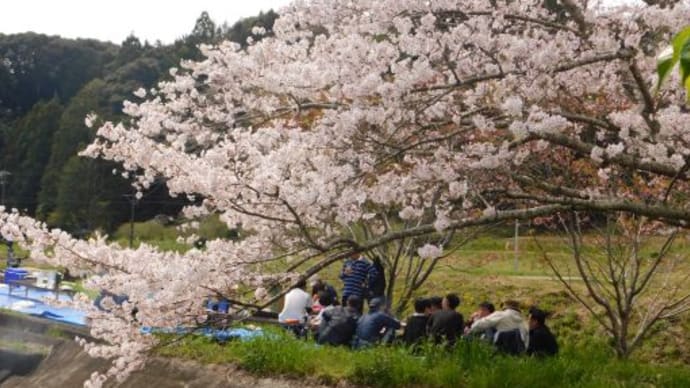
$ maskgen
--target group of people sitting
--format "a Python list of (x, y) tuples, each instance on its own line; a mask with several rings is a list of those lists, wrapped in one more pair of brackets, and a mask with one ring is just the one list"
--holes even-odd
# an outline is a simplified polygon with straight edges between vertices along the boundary
[[(414, 303), (415, 313), (402, 323), (391, 315), (385, 298), (378, 296), (367, 298), (352, 293), (342, 299), (344, 303), (340, 305), (335, 288), (317, 279), (312, 285), (312, 296), (305, 291), (306, 282), (302, 281), (286, 294), (284, 307), (279, 316), (279, 322), (299, 336), (306, 336), (311, 332), (319, 344), (339, 346), (350, 346), (356, 349), (365, 348), (377, 344), (398, 341), (414, 348), (427, 341), (451, 347), (461, 338), (469, 340), (482, 340), (494, 345), (497, 350), (509, 354), (526, 354), (540, 356), (554, 355), (559, 351), (555, 338), (545, 323), (546, 315), (544, 311), (534, 307), (529, 310), (528, 321), (524, 320), (517, 302), (507, 301), (503, 303), (503, 309), (496, 311), (492, 303), (481, 303), (466, 323), (462, 315), (456, 310), (460, 303), (459, 297), (452, 293), (442, 297), (418, 298)], [(368, 312), (363, 314), (364, 299), (368, 302)], [(403, 334), (396, 335), (401, 329)]]
[(481, 340), (493, 345), (499, 352), (515, 355), (524, 353), (535, 356), (551, 356), (558, 354), (558, 343), (546, 323), (547, 312), (534, 306), (529, 309), (527, 322), (522, 316), (519, 303), (512, 300), (504, 301), (502, 309), (497, 311), (491, 302), (482, 302), (467, 322), (464, 322), (462, 315), (455, 310), (461, 301), (456, 294), (448, 294), (444, 298), (436, 297), (415, 300), (415, 312), (407, 321), (402, 339), (406, 345), (416, 346), (427, 339), (437, 344), (444, 343), (448, 346), (453, 346), (459, 337), (468, 340)]

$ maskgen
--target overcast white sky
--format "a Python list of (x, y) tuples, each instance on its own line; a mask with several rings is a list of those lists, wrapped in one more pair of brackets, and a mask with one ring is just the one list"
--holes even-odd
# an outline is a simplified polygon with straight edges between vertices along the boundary
[(212, 19), (219, 24), (225, 21), (231, 24), (241, 18), (255, 15), (262, 11), (271, 9), (278, 10), (292, 0), (109, 0), (20, 0), (12, 1), (4, 0), (0, 6), (0, 33), (9, 34), (31, 31), (70, 38), (92, 38), (120, 44), (131, 32), (142, 40), (147, 40), (152, 43), (158, 39), (165, 43), (170, 43), (181, 36), (191, 32), (195, 22), (203, 10), (208, 11)]
[[(216, 23), (221, 24), (225, 21), (231, 24), (243, 17), (248, 17), (270, 9), (278, 10), (283, 6), (289, 4), (292, 0), (13, 0), (4, 0), (0, 6), (0, 33), (10, 34), (31, 31), (70, 38), (92, 38), (120, 44), (131, 32), (142, 40), (147, 40), (152, 43), (159, 40), (167, 44), (182, 36), (191, 32), (195, 21), (202, 11), (207, 11)], [(637, 0), (603, 0), (604, 4), (613, 5)]]

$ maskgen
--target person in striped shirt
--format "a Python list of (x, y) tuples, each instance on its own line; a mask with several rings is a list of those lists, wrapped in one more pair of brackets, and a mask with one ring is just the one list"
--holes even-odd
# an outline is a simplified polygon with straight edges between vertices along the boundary
[(353, 256), (346, 260), (340, 274), (340, 278), (343, 282), (344, 286), (342, 294), (342, 305), (347, 305), (347, 300), (351, 295), (355, 295), (362, 299), (366, 296), (367, 284), (372, 267), (372, 265), (365, 257), (355, 253)]

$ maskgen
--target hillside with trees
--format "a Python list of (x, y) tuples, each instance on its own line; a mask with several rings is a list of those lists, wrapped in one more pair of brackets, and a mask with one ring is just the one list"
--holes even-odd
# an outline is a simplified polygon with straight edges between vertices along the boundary
[[(85, 117), (92, 112), (104, 121), (118, 121), (126, 119), (122, 112), (123, 101), (133, 99), (132, 90), (154, 88), (157, 83), (170, 77), (168, 69), (179, 66), (182, 60), (197, 60), (201, 58), (199, 45), (229, 40), (245, 45), (254, 25), (270, 30), (277, 15), (270, 11), (232, 24), (216, 24), (206, 11), (200, 15), (190, 32), (169, 45), (145, 42), (132, 35), (118, 45), (87, 39), (69, 39), (32, 33), (8, 35), (0, 34), (0, 170), (6, 171), (4, 183), (6, 205), (46, 221), (51, 225), (81, 235), (97, 230), (111, 232), (120, 224), (129, 220), (132, 197), (131, 181), (111, 162), (79, 157), (77, 153), (94, 140), (95, 131), (85, 125)], [(175, 215), (188, 199), (170, 197), (164, 184), (158, 184), (136, 204), (135, 220), (147, 220), (159, 214)]]

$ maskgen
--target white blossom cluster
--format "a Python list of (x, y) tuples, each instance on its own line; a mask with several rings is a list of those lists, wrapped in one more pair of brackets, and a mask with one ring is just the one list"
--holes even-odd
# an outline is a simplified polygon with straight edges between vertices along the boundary
[[(19, 237), (23, 228), (37, 234), (29, 238), (32, 254), (68, 267), (82, 263), (63, 246), (103, 266), (107, 272), (93, 281), (129, 295), (139, 305), (143, 321), (152, 324), (189, 323), (198, 311), (195, 304), (208, 289), (236, 290), (251, 284), (253, 297), (264, 300), (270, 275), (261, 273), (261, 261), (283, 253), (329, 257), (343, 251), (351, 225), (367, 225), (370, 236), (358, 243), (365, 248), (414, 234), (440, 234), (475, 221), (498, 219), (509, 208), (530, 217), (538, 206), (553, 205), (601, 209), (622, 198), (628, 204), (676, 206), (650, 187), (679, 177), (684, 185), (690, 148), (689, 118), (682, 89), (668, 82), (656, 93), (655, 57), (690, 16), (689, 5), (682, 1), (672, 8), (627, 6), (610, 9), (590, 7), (564, 18), (543, 8), (543, 0), (500, 1), (470, 0), (319, 0), (297, 3), (285, 9), (269, 35), (259, 28), (246, 50), (232, 42), (200, 47), (206, 58), (200, 62), (184, 61), (156, 89), (134, 91), (138, 101), (124, 104), (132, 124), (104, 122), (98, 130), (98, 138), (82, 154), (118, 162), (137, 179), (137, 187), (144, 190), (159, 178), (164, 178), (172, 194), (202, 197), (203, 206), (187, 210), (191, 213), (216, 213), (229, 225), (251, 231), (239, 242), (209, 241), (205, 251), (193, 250), (185, 254), (163, 253), (145, 245), (136, 250), (118, 249), (102, 240), (83, 242), (9, 214), (2, 225), (2, 234)], [(144, 353), (140, 336), (124, 329), (105, 320), (93, 322), (93, 330), (111, 343), (101, 355), (119, 355), (111, 375), (123, 376), (141, 361), (127, 355)], [(417, 247), (420, 258), (441, 258), (444, 244), (440, 240)], [(646, 186), (644, 197), (623, 178), (632, 173)], [(48, 246), (55, 247), (50, 258), (45, 252)]]

